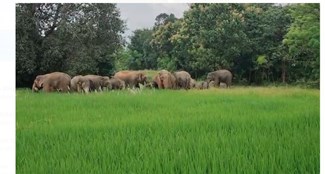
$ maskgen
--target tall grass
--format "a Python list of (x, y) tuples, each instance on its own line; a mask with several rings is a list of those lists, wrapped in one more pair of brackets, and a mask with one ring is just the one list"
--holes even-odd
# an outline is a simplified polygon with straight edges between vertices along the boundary
[(167, 173), (319, 173), (320, 151), (320, 104), (319, 91), (294, 88), (234, 88), (229, 90), (225, 89), (197, 90), (186, 91), (154, 90), (146, 90), (136, 93), (128, 91), (118, 91), (102, 93), (93, 93), (89, 95), (71, 94), (37, 94), (24, 90), (16, 90), (16, 167), (17, 173)]

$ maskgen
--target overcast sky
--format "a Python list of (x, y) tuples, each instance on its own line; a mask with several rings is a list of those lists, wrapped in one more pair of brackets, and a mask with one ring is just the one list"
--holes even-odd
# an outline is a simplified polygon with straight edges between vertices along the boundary
[(172, 13), (178, 18), (183, 17), (183, 12), (189, 8), (188, 4), (182, 3), (184, 4), (174, 3), (167, 3), (163, 4), (159, 3), (117, 3), (117, 8), (119, 8), (121, 13), (121, 19), (126, 20), (126, 24), (128, 29), (126, 30), (125, 35), (128, 36), (132, 35), (132, 31), (139, 29), (153, 27), (155, 20), (156, 16), (160, 14), (161, 13), (165, 13), (169, 14)]

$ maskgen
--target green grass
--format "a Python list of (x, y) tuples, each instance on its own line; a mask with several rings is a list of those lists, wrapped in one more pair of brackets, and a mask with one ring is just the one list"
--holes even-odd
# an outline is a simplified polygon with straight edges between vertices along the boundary
[(17, 90), (16, 95), (16, 169), (17, 173), (143, 173), (253, 173), (320, 173), (320, 97), (319, 90), (292, 88), (233, 88), (227, 89), (193, 90), (189, 91), (181, 90), (176, 91), (162, 90), (146, 90), (136, 93), (128, 91), (119, 91), (100, 93), (93, 93), (89, 95), (73, 94), (58, 94), (32, 93), (28, 90)]

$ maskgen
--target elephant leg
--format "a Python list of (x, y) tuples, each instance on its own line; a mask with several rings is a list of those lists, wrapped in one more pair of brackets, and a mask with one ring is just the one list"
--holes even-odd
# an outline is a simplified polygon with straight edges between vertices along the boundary
[(228, 82), (230, 81), (226, 82), (227, 88), (230, 88), (230, 82)]
[(87, 87), (82, 90), (87, 94), (89, 93), (89, 88)]
[(40, 90), (36, 87), (35, 82), (32, 87), (32, 91), (34, 92), (38, 92)]
[(63, 86), (62, 88), (60, 88), (62, 92), (69, 92), (70, 90), (69, 86), (67, 85)]
[(220, 82), (218, 78), (216, 78), (215, 80), (215, 84), (219, 89), (220, 87)]
[(43, 91), (47, 92), (51, 92), (54, 91), (54, 88), (48, 84), (44, 84), (43, 87)]
[(82, 86), (81, 90), (82, 88), (81, 92), (85, 92), (87, 95), (90, 91), (90, 88), (88, 84), (87, 83), (83, 83)]
[(229, 80), (226, 82), (227, 88), (230, 88), (231, 84), (230, 80)]

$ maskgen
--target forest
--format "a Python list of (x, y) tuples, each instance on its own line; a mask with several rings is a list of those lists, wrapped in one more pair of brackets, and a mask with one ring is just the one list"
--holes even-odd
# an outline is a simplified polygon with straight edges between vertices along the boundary
[(121, 20), (120, 11), (115, 4), (99, 4), (38, 3), (34, 4), (16, 4), (16, 87), (31, 87), (36, 75), (57, 71), (66, 72), (72, 76), (90, 74), (111, 75), (120, 70), (156, 70), (165, 69), (171, 71), (184, 70), (190, 73), (193, 78), (200, 79), (205, 79), (208, 72), (220, 69), (227, 69), (232, 72), (234, 85), (260, 85), (279, 84), (302, 85), (319, 89), (320, 79), (320, 4), (241, 4), (197, 3), (189, 4), (189, 9), (185, 11), (182, 18), (178, 18), (173, 14), (163, 13), (152, 16), (155, 20), (151, 28), (142, 28), (135, 30), (129, 40), (122, 35), (127, 28), (126, 21)]

